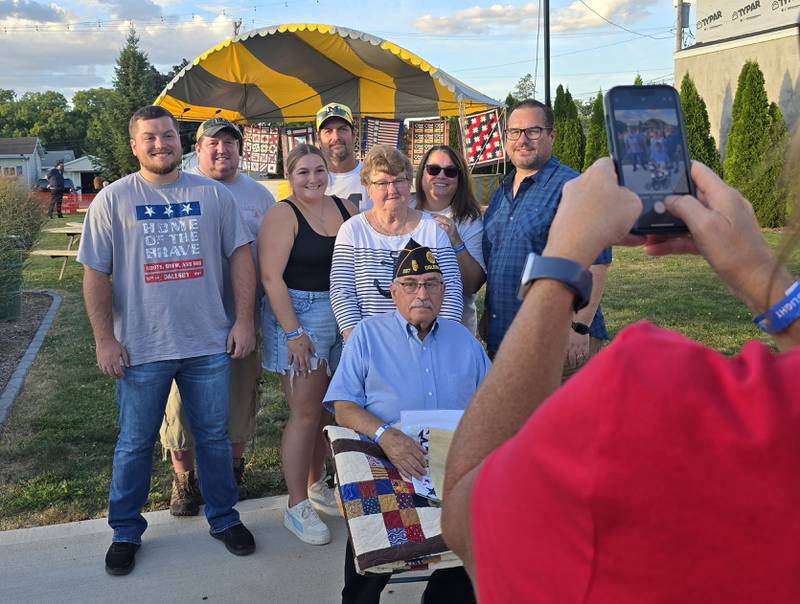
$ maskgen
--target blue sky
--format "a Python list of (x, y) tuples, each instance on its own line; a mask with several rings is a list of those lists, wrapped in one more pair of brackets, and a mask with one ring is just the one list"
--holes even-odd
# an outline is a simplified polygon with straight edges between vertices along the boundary
[[(535, 74), (538, 3), (440, 2), (436, 4), (419, 0), (373, 1), (293, 0), (278, 1), (238, 0), (192, 3), (175, 0), (0, 0), (0, 87), (22, 92), (55, 89), (69, 97), (78, 89), (111, 85), (114, 61), (124, 41), (129, 21), (133, 23), (152, 62), (163, 72), (184, 57), (190, 60), (232, 34), (234, 19), (242, 19), (242, 31), (282, 23), (314, 22), (345, 26), (388, 39), (492, 97), (502, 99), (525, 73)], [(675, 11), (666, 0), (551, 0), (551, 77), (553, 93), (558, 82), (566, 84), (577, 98), (588, 98), (599, 88), (630, 82), (638, 71), (645, 81), (672, 77)], [(537, 97), (543, 97), (542, 49), (540, 44)], [(619, 26), (606, 23), (598, 14)]]

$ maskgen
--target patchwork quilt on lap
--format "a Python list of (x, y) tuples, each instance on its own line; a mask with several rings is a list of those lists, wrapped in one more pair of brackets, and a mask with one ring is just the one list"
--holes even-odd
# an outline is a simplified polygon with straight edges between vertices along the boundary
[(355, 555), (356, 570), (360, 573), (393, 573), (411, 570), (435, 569), (462, 565), (460, 559), (447, 548), (441, 534), (441, 509), (428, 500), (415, 494), (410, 483), (404, 480), (397, 469), (384, 455), (382, 450), (368, 439), (352, 430), (336, 426), (327, 426), (325, 430), (331, 446), (337, 478), (340, 499)]

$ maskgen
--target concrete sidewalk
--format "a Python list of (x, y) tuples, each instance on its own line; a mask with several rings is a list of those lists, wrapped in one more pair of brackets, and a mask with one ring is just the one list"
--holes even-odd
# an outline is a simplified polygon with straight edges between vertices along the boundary
[[(323, 517), (333, 533), (332, 542), (325, 546), (305, 545), (285, 529), (282, 522), (286, 496), (243, 501), (237, 507), (245, 524), (255, 535), (258, 550), (250, 556), (236, 557), (227, 552), (223, 544), (209, 536), (205, 517), (175, 519), (166, 511), (145, 513), (149, 526), (136, 557), (136, 566), (129, 576), (111, 577), (104, 571), (104, 557), (111, 540), (111, 530), (104, 519), (0, 532), (0, 603), (74, 602), (89, 603), (167, 603), (200, 602), (300, 604), (332, 604), (340, 602), (346, 534), (343, 519)], [(418, 603), (425, 583), (388, 585), (380, 602), (387, 604)]]

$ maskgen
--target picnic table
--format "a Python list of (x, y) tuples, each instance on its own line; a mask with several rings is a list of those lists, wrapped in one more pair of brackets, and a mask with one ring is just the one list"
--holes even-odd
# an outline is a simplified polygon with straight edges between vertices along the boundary
[(65, 250), (47, 249), (34, 250), (30, 253), (35, 256), (45, 256), (53, 258), (63, 258), (63, 260), (58, 279), (61, 282), (68, 259), (77, 257), (77, 249), (73, 249), (74, 245), (80, 237), (83, 229), (82, 225), (73, 223), (72, 225), (62, 227), (58, 227), (43, 229), (46, 233), (65, 234), (68, 238), (67, 247)]

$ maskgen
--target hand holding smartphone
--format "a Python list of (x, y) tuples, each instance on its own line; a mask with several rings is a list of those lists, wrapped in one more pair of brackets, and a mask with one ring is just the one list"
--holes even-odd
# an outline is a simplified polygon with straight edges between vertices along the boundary
[(642, 213), (630, 231), (637, 235), (684, 233), (688, 230), (686, 225), (667, 211), (663, 200), (670, 195), (696, 194), (689, 174), (690, 166), (686, 142), (684, 122), (679, 95), (673, 87), (664, 85), (650, 86), (619, 86), (611, 88), (605, 95), (604, 103), (609, 145), (620, 185), (628, 188), (638, 195), (643, 205)]

